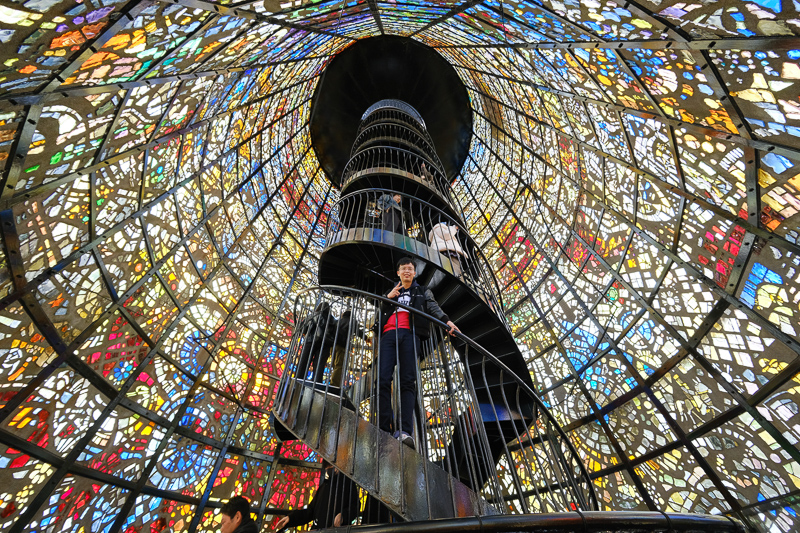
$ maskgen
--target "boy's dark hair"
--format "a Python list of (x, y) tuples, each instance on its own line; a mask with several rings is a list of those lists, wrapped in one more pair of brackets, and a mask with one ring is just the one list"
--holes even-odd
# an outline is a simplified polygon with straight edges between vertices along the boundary
[(402, 257), (397, 263), (397, 270), (401, 270), (400, 269), (403, 265), (410, 264), (416, 269), (416, 266), (412, 258), (408, 257)]
[(241, 496), (235, 496), (222, 506), (221, 511), (224, 514), (233, 519), (237, 512), (241, 513), (243, 524), (252, 520), (250, 512), (250, 504), (249, 500)]

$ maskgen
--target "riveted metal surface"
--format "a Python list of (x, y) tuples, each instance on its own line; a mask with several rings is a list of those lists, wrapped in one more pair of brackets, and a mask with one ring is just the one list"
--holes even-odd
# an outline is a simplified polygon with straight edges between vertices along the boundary
[[(298, 438), (301, 430), (305, 431), (304, 442), (404, 519), (411, 521), (458, 516), (473, 516), (485, 513), (490, 506), (465, 485), (451, 476), (438, 465), (428, 462), (418, 453), (356, 415), (351, 409), (338, 405), (341, 397), (300, 384), (302, 390), (286, 411), (287, 420), (278, 417), (281, 424)], [(313, 424), (323, 429), (313, 429)], [(294, 413), (290, 419), (288, 412)]]

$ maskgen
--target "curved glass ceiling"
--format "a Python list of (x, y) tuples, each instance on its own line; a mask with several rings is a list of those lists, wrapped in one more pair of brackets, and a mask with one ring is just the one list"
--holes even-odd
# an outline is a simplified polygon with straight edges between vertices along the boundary
[(3, 251), (0, 267), (0, 531), (189, 531), (214, 528), (218, 503), (235, 492), (251, 498), (268, 525), (277, 510), (305, 505), (317, 481), (316, 456), (300, 443), (277, 445), (267, 415), (291, 332), (291, 300), (298, 291), (313, 284), (327, 217), (337, 194), (320, 168), (308, 135), (310, 98), (329, 59), (357, 39), (384, 33), (409, 36), (434, 48), (453, 64), (468, 89), (474, 112), (474, 136), (469, 158), (453, 186), (503, 288), (508, 317), (537, 386), (585, 459), (605, 508), (723, 513), (749, 520), (755, 530), (796, 532), (800, 475), (800, 338), (798, 214), (800, 210), (800, 20), (797, 3), (768, 0), (711, 2), (501, 1), (221, 1), (21, 0), (0, 5), (0, 161), (4, 167), (0, 211)]

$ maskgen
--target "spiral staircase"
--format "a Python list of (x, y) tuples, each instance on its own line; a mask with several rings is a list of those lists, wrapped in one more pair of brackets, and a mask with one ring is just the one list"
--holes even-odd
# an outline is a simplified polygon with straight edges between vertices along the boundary
[[(632, 531), (741, 531), (741, 525), (727, 518), (698, 515), (601, 512), (592, 481), (570, 440), (535, 393), (525, 361), (511, 334), (503, 312), (502, 296), (486, 257), (467, 232), (462, 213), (421, 116), (412, 106), (398, 100), (381, 100), (365, 111), (341, 180), (341, 194), (327, 223), (326, 246), (319, 260), (319, 287), (302, 292), (295, 303), (296, 329), (274, 407), (277, 433), (283, 439), (300, 439), (355, 482), (368, 494), (367, 502), (384, 510), (369, 518), (366, 509), (360, 524), (393, 522), (395, 528), (413, 521), (415, 530), (436, 529), (429, 520), (450, 519), (453, 529), (469, 528), (482, 519), (480, 527), (491, 530)], [(464, 334), (449, 337), (446, 326), (430, 316), (432, 335), (423, 345), (417, 377), (419, 387), (413, 450), (376, 426), (374, 374), (379, 332), (364, 332), (380, 306), (392, 303), (385, 296), (397, 281), (396, 264), (401, 257), (413, 258), (419, 284), (429, 286), (441, 307)], [(322, 372), (334, 344), (344, 353), (341, 379), (332, 380), (330, 368)], [(338, 327), (331, 342), (316, 341), (318, 331), (330, 331), (333, 323)], [(312, 373), (299, 354), (317, 350)], [(444, 228), (455, 239), (445, 246), (433, 230)], [(331, 312), (323, 317), (318, 311), (322, 302)], [(388, 200), (399, 193), (399, 206)], [(387, 227), (389, 213), (398, 220)]]

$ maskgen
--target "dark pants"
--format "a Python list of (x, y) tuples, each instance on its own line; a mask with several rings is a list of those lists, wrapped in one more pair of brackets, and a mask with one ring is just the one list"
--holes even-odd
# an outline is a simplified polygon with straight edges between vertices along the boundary
[(297, 378), (305, 379), (312, 364), (314, 369), (313, 380), (322, 384), (324, 371), (331, 352), (331, 344), (327, 343), (314, 342), (315, 339), (307, 337), (298, 360), (297, 369)]
[(382, 230), (404, 235), (402, 215), (397, 209), (390, 209), (382, 214)]
[(347, 343), (343, 344), (336, 344), (332, 351), (332, 366), (330, 384), (336, 387), (341, 387), (344, 371), (344, 363), (348, 353), (347, 347)]
[(380, 340), (378, 387), (378, 419), (379, 427), (385, 431), (391, 431), (393, 418), (391, 403), (391, 384), (395, 367), (399, 362), (400, 418), (400, 428), (395, 423), (395, 428), (410, 434), (413, 432), (413, 419), (417, 389), (416, 378), (417, 360), (421, 347), (419, 338), (408, 329), (391, 330), (384, 334)]

